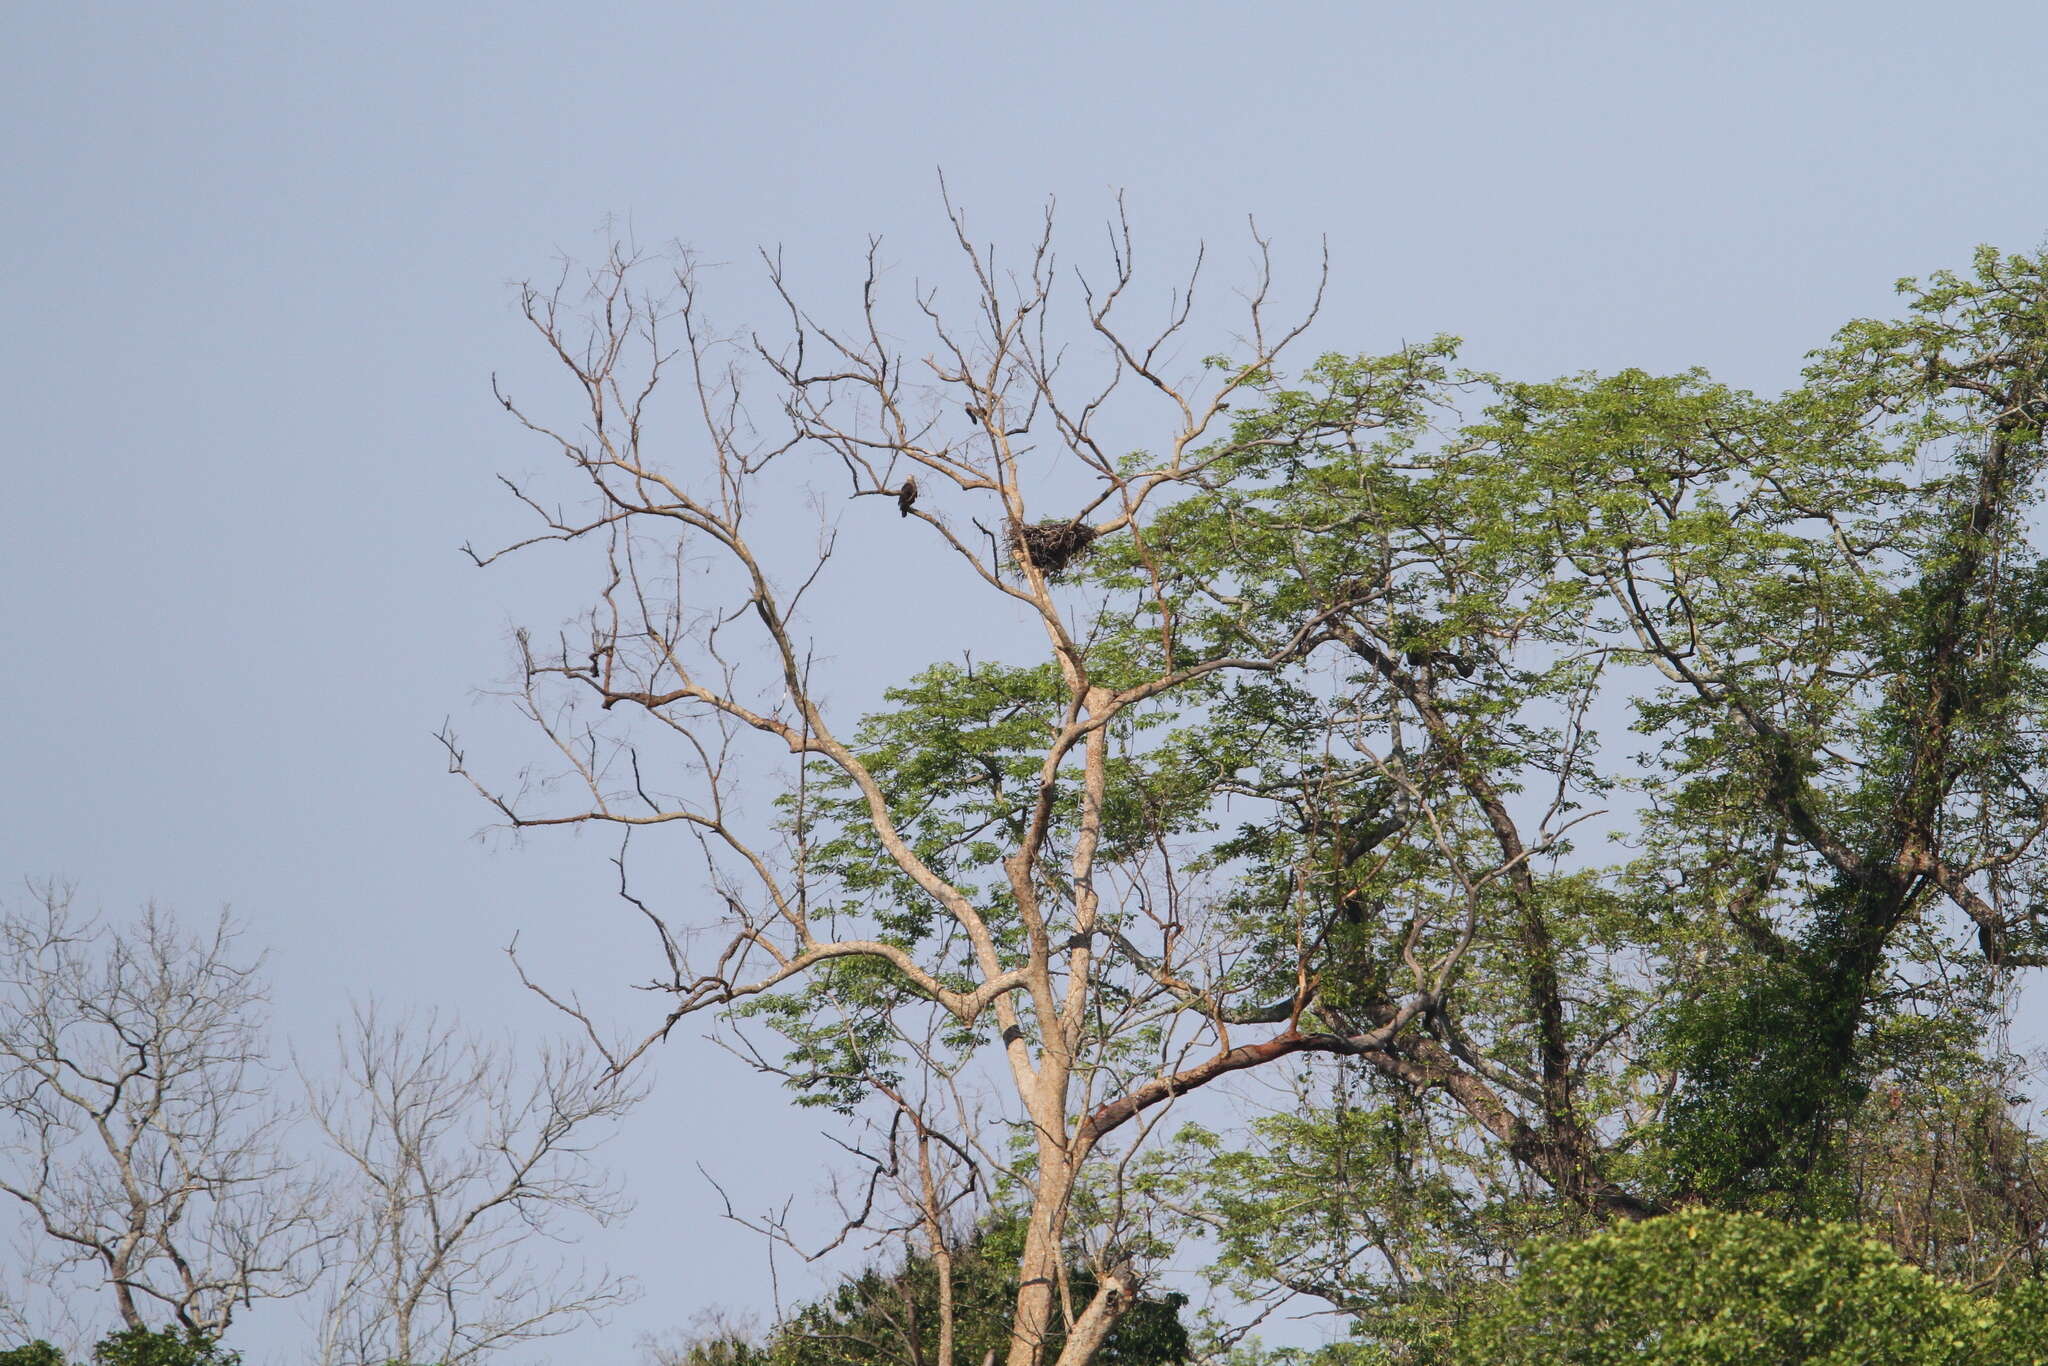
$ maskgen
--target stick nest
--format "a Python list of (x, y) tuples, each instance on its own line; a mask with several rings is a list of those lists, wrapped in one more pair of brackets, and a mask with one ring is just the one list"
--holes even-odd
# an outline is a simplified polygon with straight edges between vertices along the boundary
[(1056, 520), (1027, 524), (1012, 524), (1010, 529), (1019, 554), (1049, 579), (1057, 579), (1072, 563), (1083, 555), (1098, 535), (1094, 528), (1079, 520), (1067, 521)]

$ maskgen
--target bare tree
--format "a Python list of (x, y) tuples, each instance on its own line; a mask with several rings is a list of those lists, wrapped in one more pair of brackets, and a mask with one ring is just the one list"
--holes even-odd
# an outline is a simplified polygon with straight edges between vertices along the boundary
[(343, 1164), (346, 1207), (354, 1211), (321, 1326), (319, 1357), (324, 1366), (374, 1366), (393, 1361), (462, 1366), (521, 1343), (567, 1331), (631, 1297), (631, 1283), (602, 1270), (590, 1271), (533, 1252), (533, 1238), (566, 1244), (572, 1219), (607, 1222), (627, 1209), (625, 1198), (587, 1156), (591, 1147), (640, 1094), (575, 1047), (545, 1048), (524, 1068), (508, 1048), (471, 1037), (435, 1018), (390, 1020), (366, 1006), (340, 1035), (338, 1079), (308, 1084), (315, 1120)]
[[(840, 1218), (838, 1228), (818, 1245), (806, 1247), (789, 1222), (789, 1207), (754, 1219), (737, 1213), (722, 1186), (727, 1218), (814, 1263), (834, 1254), (858, 1236), (872, 1252), (928, 1263), (934, 1280), (931, 1315), (920, 1314), (915, 1285), (904, 1284), (898, 1305), (870, 1303), (888, 1336), (884, 1351), (916, 1366), (955, 1366), (959, 1328), (955, 1272), (960, 1243), (987, 1208), (984, 1168), (1015, 1165), (988, 1151), (980, 1136), (989, 1128), (978, 1120), (938, 1038), (899, 1035), (894, 1040), (915, 1063), (912, 1076), (902, 1080), (870, 1066), (833, 1079), (868, 1093), (880, 1112), (863, 1115), (856, 1139), (841, 1145), (861, 1166), (851, 1184), (831, 1183)], [(754, 1049), (748, 1040), (748, 1057), (755, 1067), (803, 1091), (814, 1079)], [(722, 1323), (697, 1339), (707, 1352), (745, 1337)], [(786, 1322), (778, 1327), (785, 1333), (801, 1331)], [(888, 1023), (899, 1028), (904, 1021), (890, 1016)], [(887, 1281), (874, 1282), (886, 1296)], [(857, 1046), (846, 1055), (861, 1057)]]
[[(1011, 1091), (1004, 1119), (1020, 1146), (989, 1140), (1029, 1205), (1007, 1360), (1037, 1366), (1057, 1338), (1059, 1366), (1089, 1362), (1142, 1288), (1130, 1205), (1112, 1198), (1088, 1248), (1097, 1289), (1084, 1303), (1064, 1294), (1074, 1203), (1091, 1170), (1121, 1173), (1144, 1130), (1180, 1095), (1241, 1070), (1309, 1051), (1382, 1057), (1440, 1002), (1474, 936), (1479, 905), (1528, 853), (1470, 854), (1454, 820), (1423, 821), (1432, 798), (1394, 770), (1384, 777), (1408, 799), (1396, 827), (1437, 848), (1456, 874), (1448, 912), (1421, 907), (1406, 919), (1398, 980), (1350, 1025), (1332, 1030), (1309, 1016), (1323, 936), (1308, 895), (1281, 898), (1278, 934), (1255, 947), (1207, 917), (1184, 835), (1196, 820), (1145, 779), (1147, 725), (1227, 678), (1269, 678), (1331, 641), (1372, 602), (1393, 615), (1385, 580), (1362, 574), (1314, 610), (1266, 617), (1218, 583), (1205, 599), (1168, 586), (1158, 536), (1175, 501), (1212, 492), (1273, 439), (1227, 414), (1233, 399), (1272, 397), (1276, 361), (1314, 317), (1315, 301), (1276, 327), (1265, 241), (1221, 361), (1193, 361), (1198, 262), (1149, 329), (1125, 325), (1138, 293), (1129, 227), (1112, 224), (1108, 267), (1092, 282), (1055, 267), (1051, 224), (1011, 272), (952, 215), (968, 300), (942, 310), (938, 289), (920, 287), (899, 315), (882, 299), (880, 251), (871, 247), (859, 313), (842, 328), (801, 307), (769, 261), (789, 327), (783, 341), (722, 337), (707, 320), (700, 275), (685, 259), (666, 294), (641, 289), (649, 263), (618, 250), (586, 278), (525, 290), (526, 317), (569, 376), (582, 413), (555, 424), (501, 392), (503, 407), (558, 449), (583, 501), (506, 481), (540, 527), (482, 562), (546, 541), (591, 546), (598, 586), (588, 617), (551, 649), (522, 634), (520, 706), (579, 795), (563, 805), (544, 784), (508, 790), (475, 771), (452, 734), (449, 759), (515, 828), (602, 823), (688, 832), (705, 856), (709, 894), (678, 921), (627, 878), (621, 890), (659, 935), (671, 1010), (642, 1048), (700, 1009), (761, 1010), (795, 1042), (811, 1096), (899, 1109), (871, 1081), (922, 1061), (900, 1043), (941, 1033), (962, 1057), (982, 1050)], [(813, 591), (835, 591), (876, 626), (917, 616), (927, 659), (959, 655), (928, 601), (946, 564), (954, 599), (1007, 615), (1034, 644), (1023, 662), (936, 670), (897, 731), (863, 728), (828, 703), (851, 682), (804, 606)], [(1388, 365), (1384, 380), (1303, 413), (1317, 439), (1370, 442), (1374, 429), (1410, 424), (1430, 358), (1419, 350)], [(815, 555), (790, 555), (787, 516), (830, 477), (855, 501), (826, 527)], [(864, 534), (923, 537), (915, 587), (878, 547), (834, 559), (868, 508), (898, 512)], [(687, 388), (695, 446), (668, 458), (652, 428), (655, 394), (674, 371)], [(1274, 532), (1279, 554), (1301, 553), (1321, 527)], [(1295, 963), (1260, 975), (1236, 969), (1267, 952)], [(1088, 556), (1107, 557), (1117, 572), (1076, 583)], [(897, 341), (910, 324), (924, 328), (924, 350)], [(748, 385), (765, 379), (770, 401), (750, 408)]]
[(182, 1327), (218, 1337), (243, 1305), (304, 1290), (318, 1270), (324, 1196), (285, 1151), (289, 1114), (270, 1103), (264, 1044), (266, 1005), (259, 960), (238, 954), (236, 925), (225, 913), (204, 933), (186, 934), (171, 915), (152, 906), (131, 926), (117, 929), (73, 911), (69, 891), (51, 885), (25, 910), (0, 913), (0, 1190), (26, 1212), (38, 1260), (36, 1279), (61, 1298), (71, 1273), (97, 1274), (125, 1327), (145, 1327), (155, 1311)]

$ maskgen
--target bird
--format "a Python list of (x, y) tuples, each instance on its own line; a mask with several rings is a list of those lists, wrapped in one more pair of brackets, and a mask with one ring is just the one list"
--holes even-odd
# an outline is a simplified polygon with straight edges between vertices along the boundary
[(1434, 650), (1411, 647), (1404, 652), (1404, 657), (1410, 665), (1420, 668), (1426, 666), (1439, 666), (1454, 669), (1461, 678), (1471, 678), (1477, 667), (1474, 661), (1453, 651), (1438, 649)]
[(969, 419), (977, 424), (985, 423), (987, 416), (986, 410), (978, 406), (970, 404), (964, 406), (964, 410)]
[(912, 509), (918, 497), (918, 486), (914, 476), (904, 479), (897, 493), (897, 498), (900, 516), (907, 517)]

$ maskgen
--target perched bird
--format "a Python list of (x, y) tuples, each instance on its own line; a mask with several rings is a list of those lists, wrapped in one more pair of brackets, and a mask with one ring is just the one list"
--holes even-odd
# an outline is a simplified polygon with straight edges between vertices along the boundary
[(965, 406), (964, 410), (969, 419), (977, 424), (984, 424), (987, 417), (986, 409), (970, 404)]
[(1448, 650), (1428, 650), (1417, 648), (1409, 648), (1403, 654), (1409, 664), (1418, 668), (1431, 665), (1454, 669), (1461, 678), (1470, 678), (1476, 670), (1476, 665), (1471, 659)]
[(907, 517), (912, 509), (918, 497), (918, 486), (914, 477), (905, 478), (898, 491), (897, 498), (900, 516)]

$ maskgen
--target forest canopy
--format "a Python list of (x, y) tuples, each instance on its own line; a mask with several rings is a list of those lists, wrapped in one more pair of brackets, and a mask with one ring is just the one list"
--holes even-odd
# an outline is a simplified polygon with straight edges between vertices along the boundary
[[(845, 1230), (900, 1240), (883, 1264), (934, 1284), (909, 1360), (959, 1359), (966, 1272), (997, 1221), (1014, 1250), (999, 1354), (1014, 1366), (1101, 1360), (1116, 1326), (1194, 1261), (1237, 1307), (1318, 1304), (1378, 1353), (1425, 1361), (1534, 1248), (1700, 1211), (1849, 1229), (1967, 1294), (1993, 1294), (2039, 1275), (2044, 1206), (2025, 1072), (2002, 1032), (2020, 984), (2042, 961), (2042, 740), (2048, 581), (2033, 535), (2048, 407), (2048, 259), (1980, 250), (1969, 270), (1901, 282), (1898, 317), (1850, 321), (1777, 396), (1636, 369), (1532, 382), (1461, 368), (1453, 339), (1289, 361), (1317, 313), (1312, 299), (1284, 318), (1269, 252), (1225, 329), (1190, 275), (1146, 324), (1129, 228), (1094, 273), (1058, 262), (1051, 230), (1013, 262), (978, 244), (956, 212), (961, 271), (892, 299), (876, 248), (856, 313), (827, 322), (770, 267), (786, 330), (723, 335), (710, 322), (703, 271), (625, 254), (525, 296), (527, 316), (568, 374), (573, 411), (501, 393), (506, 409), (559, 452), (563, 482), (514, 485), (542, 540), (583, 549), (593, 605), (568, 631), (521, 635), (521, 705), (580, 793), (508, 790), (449, 736), (450, 758), (513, 826), (614, 825), (623, 893), (654, 930), (669, 1009), (644, 1047), (697, 1011), (717, 1011), (758, 1064), (865, 1136)], [(927, 608), (887, 648), (921, 655), (863, 716), (834, 702), (864, 681), (831, 626), (898, 622), (908, 564)], [(711, 897), (641, 872), (673, 850), (702, 858)], [(653, 398), (672, 376), (689, 390), (690, 435), (666, 429)], [(799, 487), (823, 502), (811, 537), (789, 534)], [(1014, 626), (1001, 653), (975, 655), (987, 619)], [(1204, 325), (1234, 340), (1199, 363)], [(1241, 1330), (1211, 1324), (1211, 1357)]]

